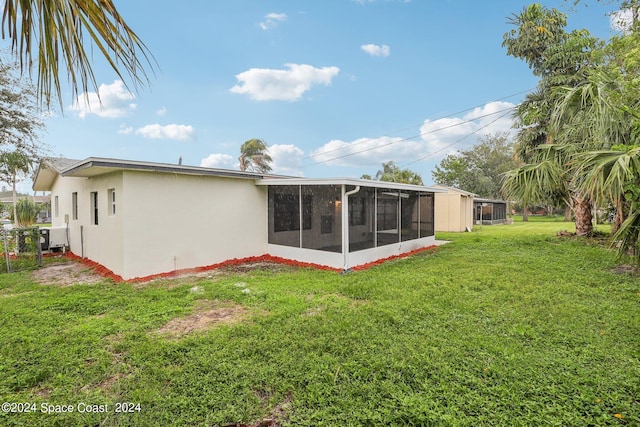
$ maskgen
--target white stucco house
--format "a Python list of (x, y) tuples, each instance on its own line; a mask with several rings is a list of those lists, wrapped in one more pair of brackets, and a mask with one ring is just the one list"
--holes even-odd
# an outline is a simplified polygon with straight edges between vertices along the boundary
[(378, 260), (434, 245), (434, 194), (442, 190), (427, 187), (347, 178), (324, 179), (294, 178), (230, 170), (138, 161), (98, 158), (79, 160), (52, 158), (42, 161), (34, 178), (33, 190), (51, 192), (52, 227), (65, 229), (68, 247), (74, 254), (100, 264), (126, 280), (217, 264), (229, 260), (267, 255), (340, 269), (348, 269)]

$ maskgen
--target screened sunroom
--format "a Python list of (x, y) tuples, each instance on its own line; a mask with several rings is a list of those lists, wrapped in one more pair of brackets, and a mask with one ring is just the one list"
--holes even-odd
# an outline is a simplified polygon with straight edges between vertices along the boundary
[(346, 269), (403, 253), (434, 245), (434, 193), (442, 190), (420, 186), (354, 179), (273, 179), (262, 179), (258, 185), (268, 186), (268, 251), (271, 255), (338, 268)]
[(507, 201), (474, 198), (474, 208), (475, 224), (482, 225), (488, 225), (503, 224), (507, 222)]

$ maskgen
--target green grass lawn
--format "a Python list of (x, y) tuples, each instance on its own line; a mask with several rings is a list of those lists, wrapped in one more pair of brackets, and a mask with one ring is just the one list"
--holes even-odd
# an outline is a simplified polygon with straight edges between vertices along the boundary
[[(0, 401), (30, 404), (31, 413), (0, 412), (1, 426), (225, 426), (237, 423), (253, 425), (272, 417), (282, 426), (547, 426), (640, 425), (640, 277), (614, 273), (616, 255), (595, 242), (573, 237), (556, 237), (555, 231), (573, 229), (569, 222), (517, 222), (509, 226), (478, 227), (471, 233), (441, 233), (436, 237), (453, 241), (437, 249), (350, 274), (282, 267), (281, 271), (226, 272), (205, 277), (157, 281), (144, 285), (105, 283), (61, 287), (34, 283), (27, 272), (0, 275)], [(235, 321), (177, 336), (162, 331), (168, 322), (186, 318), (204, 307), (217, 309)], [(103, 413), (86, 413), (87, 405), (102, 405)], [(57, 405), (72, 405), (74, 412), (44, 413), (48, 410), (70, 410)], [(14, 405), (13, 410), (24, 410), (24, 405)]]

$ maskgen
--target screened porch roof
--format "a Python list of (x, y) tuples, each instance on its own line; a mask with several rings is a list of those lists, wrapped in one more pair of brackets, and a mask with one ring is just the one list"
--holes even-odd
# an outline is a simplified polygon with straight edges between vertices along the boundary
[(474, 204), (479, 204), (477, 203), (484, 204), (505, 204), (506, 206), (507, 201), (503, 200), (488, 199), (480, 198), (474, 198)]
[(265, 178), (257, 181), (257, 185), (268, 186), (282, 186), (303, 185), (311, 186), (334, 185), (344, 185), (387, 189), (439, 193), (447, 193), (445, 189), (423, 186), (391, 182), (349, 178)]

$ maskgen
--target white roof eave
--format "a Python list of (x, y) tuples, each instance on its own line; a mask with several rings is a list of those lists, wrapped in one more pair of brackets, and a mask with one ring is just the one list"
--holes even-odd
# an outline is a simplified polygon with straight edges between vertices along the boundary
[(257, 180), (257, 185), (266, 186), (306, 185), (347, 185), (376, 188), (418, 191), (438, 193), (446, 193), (446, 190), (431, 187), (400, 183), (349, 178), (266, 178)]

